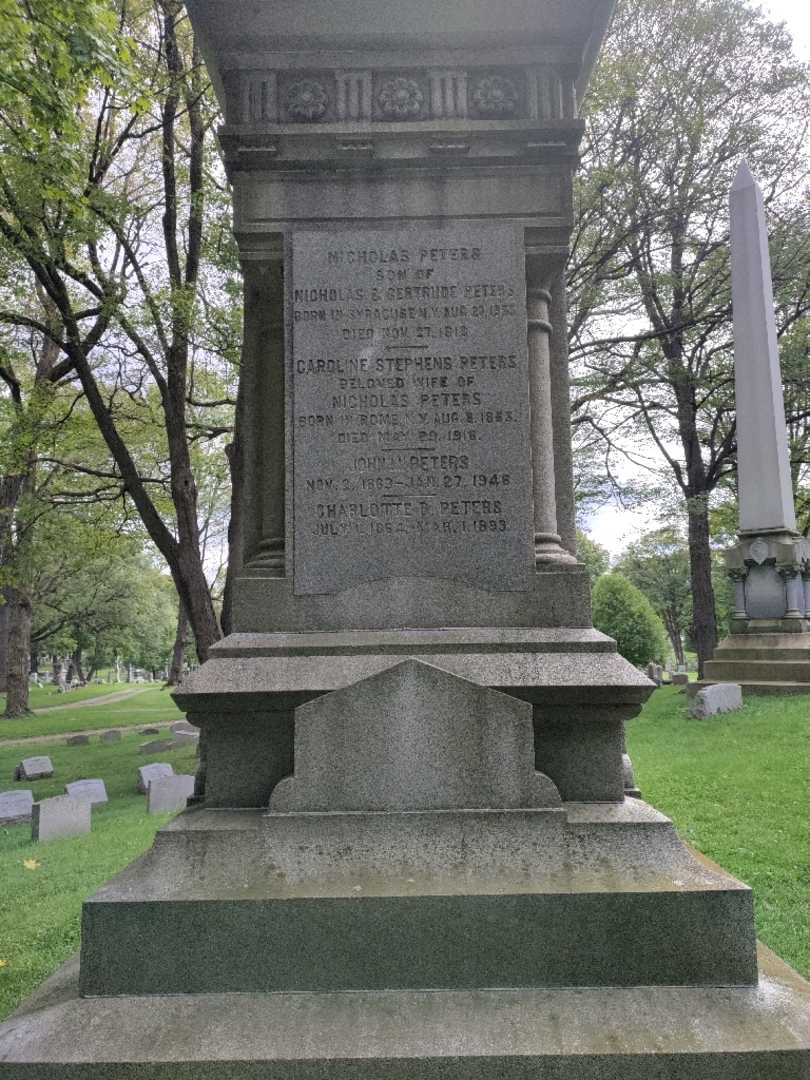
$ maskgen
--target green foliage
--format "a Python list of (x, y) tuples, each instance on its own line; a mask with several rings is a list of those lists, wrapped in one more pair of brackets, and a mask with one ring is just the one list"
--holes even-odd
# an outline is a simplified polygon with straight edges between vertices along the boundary
[(577, 554), (580, 561), (586, 565), (592, 587), (599, 577), (608, 572), (610, 564), (610, 556), (607, 550), (589, 537), (586, 533), (577, 529)]
[(637, 720), (628, 725), (628, 748), (644, 799), (673, 818), (682, 838), (753, 887), (758, 936), (806, 977), (810, 976), (810, 861), (808, 857), (807, 808), (810, 803), (810, 778), (803, 749), (810, 743), (810, 695), (748, 697), (741, 712), (713, 717), (709, 722), (689, 719), (684, 696), (669, 688), (657, 689)]
[(593, 621), (596, 628), (616, 640), (619, 652), (629, 661), (638, 666), (645, 666), (648, 662), (663, 660), (666, 648), (664, 627), (646, 597), (624, 576), (616, 572), (600, 576), (593, 589)]
[(681, 637), (689, 628), (692, 611), (689, 550), (685, 540), (676, 528), (669, 526), (645, 534), (628, 548), (615, 567), (644, 594), (663, 623), (679, 663), (684, 661), (680, 645)]

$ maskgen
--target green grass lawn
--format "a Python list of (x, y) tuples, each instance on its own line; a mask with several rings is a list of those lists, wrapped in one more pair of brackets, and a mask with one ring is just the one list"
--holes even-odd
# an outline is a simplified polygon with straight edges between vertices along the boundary
[[(12, 719), (0, 719), (0, 742), (5, 739), (34, 738), (71, 731), (96, 730), (117, 726), (170, 722), (182, 718), (168, 691), (156, 685), (122, 701), (61, 710), (44, 714)], [(72, 695), (59, 695), (62, 703)]]
[(810, 695), (748, 698), (742, 711), (701, 721), (687, 717), (685, 696), (671, 687), (657, 690), (639, 718), (628, 725), (628, 747), (644, 799), (673, 818), (682, 838), (754, 888), (758, 933), (762, 940), (806, 977), (810, 977), (810, 748)]
[[(136, 793), (137, 767), (155, 760), (171, 762), (176, 772), (195, 772), (194, 747), (149, 756), (137, 753), (145, 737), (132, 733), (115, 744), (93, 743), (73, 748), (58, 744), (41, 744), (36, 748), (50, 755), (56, 769), (53, 779), (15, 785), (9, 781), (22, 755), (20, 748), (0, 747), (0, 791), (15, 787), (33, 789), (35, 799), (64, 793), (64, 784), (83, 777), (104, 779), (110, 803), (93, 808), (92, 834), (43, 844), (32, 844), (30, 824), (0, 828), (0, 1017), (5, 1016), (49, 974), (78, 947), (81, 905), (86, 897), (150, 846), (155, 830), (173, 815), (147, 816), (145, 796)], [(24, 861), (33, 859), (40, 865), (28, 870)]]
[[(135, 689), (138, 684), (116, 683), (104, 683), (100, 685), (93, 684), (64, 693), (59, 693), (57, 687), (51, 684), (47, 684), (40, 687), (31, 686), (29, 692), (29, 708), (35, 709), (66, 705), (76, 702), (109, 694), (122, 692), (131, 689)], [(0, 716), (5, 709), (6, 700), (4, 694), (0, 693)]]
[[(810, 845), (806, 820), (810, 801), (810, 696), (753, 699), (738, 713), (699, 722), (686, 716), (685, 697), (669, 687), (656, 691), (639, 719), (629, 726), (628, 743), (644, 798), (671, 816), (687, 841), (755, 888), (759, 936), (806, 976), (810, 976)], [(0, 829), (0, 1018), (12, 1010), (34, 987), (78, 947), (81, 901), (150, 845), (155, 829), (168, 818), (146, 817), (144, 797), (135, 794), (136, 767), (152, 759), (136, 752), (143, 737), (133, 733), (117, 744), (68, 747), (60, 743), (0, 748), (0, 789), (10, 788), (13, 769), (22, 756), (42, 751), (52, 756), (57, 776), (30, 784), (37, 798), (61, 793), (65, 781), (98, 776), (106, 782), (111, 803), (94, 810), (92, 835), (40, 845), (31, 844), (29, 825)], [(76, 717), (103, 711), (103, 727), (178, 715), (165, 692), (149, 690), (132, 704), (125, 702), (69, 712), (77, 729)], [(181, 772), (194, 772), (193, 747), (157, 756)], [(65, 718), (56, 713), (27, 723), (48, 722), (50, 731)], [(24, 864), (32, 858), (39, 864), (31, 870)]]

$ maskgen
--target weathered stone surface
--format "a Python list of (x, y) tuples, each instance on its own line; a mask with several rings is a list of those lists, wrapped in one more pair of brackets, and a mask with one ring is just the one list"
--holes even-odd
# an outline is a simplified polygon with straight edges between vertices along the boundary
[(469, 223), (391, 231), (295, 232), (292, 241), (291, 323), (293, 330), (291, 375), (295, 593), (334, 593), (363, 582), (394, 577), (449, 578), (494, 591), (526, 590), (533, 568), (530, 441), (523, 243), (514, 226)]
[(30, 790), (0, 791), (0, 823), (8, 824), (20, 821), (30, 820), (34, 801), (33, 794)]
[(177, 721), (171, 724), (170, 729), (174, 737), (180, 735), (187, 735), (195, 738), (199, 738), (199, 729), (190, 724), (188, 721)]
[(740, 165), (731, 193), (731, 255), (738, 460), (740, 531), (774, 530), (779, 529), (795, 533), (796, 526), (775, 318), (767, 229), (762, 193), (744, 160)]
[(683, 687), (687, 686), (689, 682), (689, 678), (687, 672), (676, 672), (672, 674), (671, 681), (672, 685), (684, 688)]
[(194, 776), (187, 774), (177, 774), (169, 776), (164, 776), (150, 779), (147, 794), (147, 812), (152, 814), (171, 812), (185, 808), (189, 797), (194, 794)]
[(14, 776), (14, 780), (31, 781), (44, 778), (51, 778), (54, 774), (54, 768), (50, 757), (43, 755), (24, 759), (15, 769)]
[(138, 774), (137, 789), (139, 793), (143, 794), (147, 793), (150, 781), (174, 775), (174, 769), (170, 764), (164, 763), (151, 763), (138, 768)]
[(34, 804), (32, 814), (32, 839), (39, 842), (85, 834), (91, 832), (91, 818), (92, 806), (91, 801), (81, 796), (73, 797), (69, 794), (42, 800)]
[(160, 727), (152, 726), (146, 726), (138, 730), (139, 735), (159, 735), (161, 731)]
[(108, 799), (105, 785), (103, 780), (94, 778), (95, 779), (82, 779), (65, 785), (66, 794), (76, 799), (87, 801), (93, 805), (106, 803)]
[(410, 660), (295, 710), (294, 775), (277, 785), (270, 800), (271, 810), (289, 812), (381, 810), (386, 811), (473, 808), (507, 808), (560, 805), (555, 785), (534, 770), (532, 711), (530, 705), (481, 687), (425, 663)]
[(737, 684), (731, 683), (718, 683), (699, 690), (692, 701), (690, 707), (690, 714), (697, 718), (703, 718), (741, 709), (743, 704), (741, 687)]
[(110, 744), (120, 742), (122, 738), (121, 730), (112, 729), (101, 733), (98, 740), (103, 743)]
[(90, 736), (87, 734), (76, 734), (78, 735), (69, 736), (65, 739), (66, 745), (73, 746), (88, 745), (90, 742)]

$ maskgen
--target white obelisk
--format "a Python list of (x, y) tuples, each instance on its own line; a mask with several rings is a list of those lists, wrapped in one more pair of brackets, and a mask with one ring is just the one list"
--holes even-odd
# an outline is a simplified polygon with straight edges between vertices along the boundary
[(731, 252), (738, 460), (740, 534), (782, 531), (795, 534), (796, 527), (774, 309), (772, 278), (762, 193), (744, 160), (739, 167), (731, 192)]

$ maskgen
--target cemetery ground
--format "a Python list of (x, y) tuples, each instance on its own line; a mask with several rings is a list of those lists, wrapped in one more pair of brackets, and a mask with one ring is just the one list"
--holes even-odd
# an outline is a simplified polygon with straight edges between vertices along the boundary
[(33, 739), (65, 733), (102, 730), (114, 727), (140, 726), (158, 723), (168, 723), (182, 718), (171, 698), (169, 691), (157, 684), (147, 689), (120, 684), (110, 687), (119, 693), (130, 688), (136, 692), (132, 696), (116, 702), (81, 705), (81, 700), (72, 696), (82, 691), (73, 691), (69, 694), (49, 697), (42, 702), (38, 700), (32, 703), (33, 710), (71, 704), (78, 701), (79, 707), (59, 709), (16, 719), (0, 719), (0, 748), (5, 740)]
[[(755, 888), (758, 935), (805, 976), (810, 976), (810, 845), (806, 825), (810, 780), (806, 765), (810, 742), (810, 696), (749, 698), (741, 712), (699, 721), (687, 717), (685, 696), (669, 686), (656, 691), (641, 716), (628, 727), (628, 746), (644, 798), (674, 819), (684, 839)], [(177, 772), (194, 772), (194, 747), (151, 756), (138, 754), (138, 746), (148, 738), (133, 732), (115, 744), (92, 743), (76, 747), (31, 740), (30, 749), (0, 745), (0, 789), (12, 788), (12, 770), (22, 756), (42, 752), (53, 757), (55, 777), (29, 784), (37, 799), (61, 793), (65, 783), (83, 777), (101, 777), (106, 783), (110, 803), (94, 808), (92, 834), (40, 845), (31, 843), (29, 824), (0, 828), (0, 1019), (78, 947), (81, 901), (147, 848), (157, 830), (171, 815), (147, 817), (145, 797), (135, 793), (137, 767), (153, 760), (169, 761)], [(76, 714), (100, 719), (95, 729), (176, 719), (178, 715), (167, 693), (154, 689), (133, 700), (36, 717), (39, 735), (59, 732), (68, 715), (72, 731), (81, 729)]]

